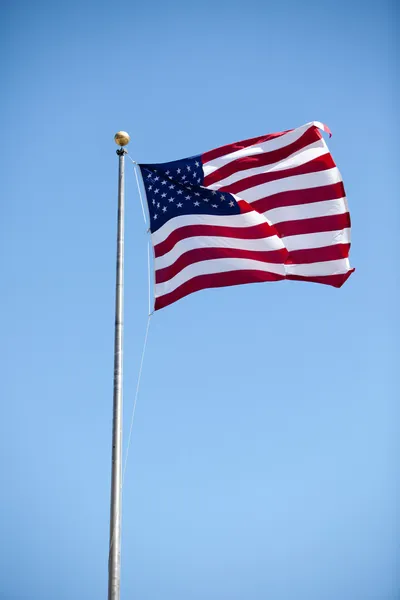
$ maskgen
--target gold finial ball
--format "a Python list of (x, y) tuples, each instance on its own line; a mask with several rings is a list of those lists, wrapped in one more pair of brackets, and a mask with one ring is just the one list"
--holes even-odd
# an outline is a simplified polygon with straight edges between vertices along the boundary
[(130, 137), (128, 133), (124, 131), (120, 131), (115, 134), (114, 139), (117, 145), (121, 146), (125, 146), (129, 143), (130, 139)]

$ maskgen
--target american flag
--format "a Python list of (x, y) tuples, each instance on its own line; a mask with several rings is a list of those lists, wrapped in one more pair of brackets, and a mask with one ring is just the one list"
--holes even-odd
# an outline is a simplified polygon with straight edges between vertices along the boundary
[(227, 145), (197, 156), (165, 163), (140, 165), (149, 209), (151, 235), (155, 259), (155, 310), (160, 309), (191, 293), (202, 289), (256, 282), (275, 281), (286, 279), (316, 282), (341, 287), (352, 272), (348, 258), (350, 246), (350, 218), (342, 179), (320, 131), (331, 132), (323, 123), (311, 122), (299, 128), (266, 135)]

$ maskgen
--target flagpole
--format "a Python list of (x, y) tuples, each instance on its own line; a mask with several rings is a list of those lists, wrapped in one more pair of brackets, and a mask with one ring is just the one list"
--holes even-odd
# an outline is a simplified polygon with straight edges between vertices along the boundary
[(123, 292), (124, 278), (124, 164), (124, 157), (127, 152), (123, 147), (129, 143), (129, 134), (121, 131), (114, 136), (115, 142), (121, 147), (116, 151), (119, 159), (117, 240), (115, 315), (114, 356), (113, 412), (112, 441), (112, 460), (111, 483), (109, 555), (108, 562), (108, 600), (120, 600), (121, 537), (122, 485), (122, 410), (123, 390), (122, 386), (123, 380), (123, 304), (124, 296)]

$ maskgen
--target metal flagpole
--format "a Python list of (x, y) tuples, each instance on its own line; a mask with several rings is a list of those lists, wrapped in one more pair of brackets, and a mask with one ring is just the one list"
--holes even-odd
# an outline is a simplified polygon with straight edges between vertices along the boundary
[(108, 600), (120, 600), (120, 573), (121, 551), (121, 521), (122, 499), (122, 394), (123, 364), (123, 303), (124, 265), (124, 156), (127, 152), (124, 148), (129, 142), (130, 138), (126, 132), (120, 131), (114, 136), (115, 142), (121, 147), (116, 151), (119, 158), (118, 201), (117, 259), (116, 266), (116, 291), (115, 314), (114, 363), (113, 410), (112, 449), (111, 497), (110, 508), (110, 534), (108, 568)]

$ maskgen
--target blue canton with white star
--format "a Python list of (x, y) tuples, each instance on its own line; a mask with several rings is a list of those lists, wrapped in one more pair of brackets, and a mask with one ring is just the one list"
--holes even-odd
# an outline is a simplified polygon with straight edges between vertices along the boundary
[(238, 203), (231, 194), (208, 189), (203, 186), (204, 178), (201, 160), (201, 156), (196, 156), (166, 163), (152, 164), (141, 164), (140, 167), (145, 187), (150, 217), (150, 229), (153, 233), (172, 218), (181, 215), (209, 214), (214, 215), (232, 215), (241, 213)]

